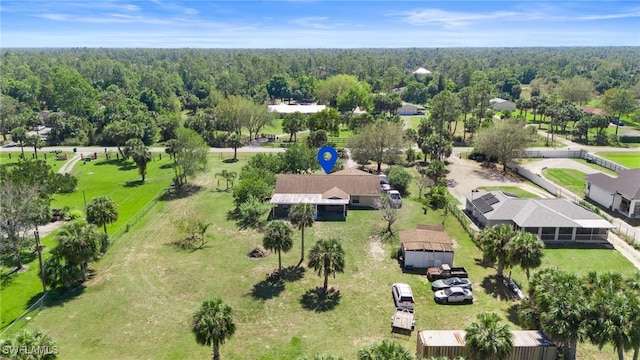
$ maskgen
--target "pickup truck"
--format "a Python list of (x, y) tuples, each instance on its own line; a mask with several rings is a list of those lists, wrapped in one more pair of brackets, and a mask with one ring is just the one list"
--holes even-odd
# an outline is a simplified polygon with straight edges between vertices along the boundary
[(468, 278), (468, 274), (464, 267), (451, 267), (447, 264), (443, 264), (438, 267), (427, 268), (427, 276), (429, 281), (433, 281), (441, 279), (445, 279), (453, 277), (464, 278)]

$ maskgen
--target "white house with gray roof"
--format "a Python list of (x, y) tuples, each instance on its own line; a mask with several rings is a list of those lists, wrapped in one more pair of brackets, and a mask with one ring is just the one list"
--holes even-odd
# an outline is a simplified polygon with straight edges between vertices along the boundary
[(512, 194), (497, 191), (489, 192), (473, 192), (467, 197), (466, 206), (467, 213), (477, 220), (481, 226), (492, 226), (500, 224), (511, 224), (518, 230), (533, 233), (545, 242), (607, 242), (608, 232), (614, 226), (599, 216), (583, 207), (564, 199), (521, 199)]
[(622, 170), (617, 178), (611, 177), (602, 173), (598, 173), (587, 175), (587, 185), (585, 193), (587, 198), (596, 202), (605, 208), (616, 211), (630, 218), (640, 218), (640, 168), (634, 169)]

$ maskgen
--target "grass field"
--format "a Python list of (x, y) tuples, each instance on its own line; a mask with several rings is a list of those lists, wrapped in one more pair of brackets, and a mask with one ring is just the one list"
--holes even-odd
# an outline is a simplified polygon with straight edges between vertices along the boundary
[(570, 191), (575, 194), (580, 196), (584, 196), (584, 191), (586, 184), (586, 174), (580, 171), (573, 169), (551, 168), (543, 169), (543, 174), (546, 178)]
[[(108, 161), (103, 159), (86, 163), (78, 162), (72, 173), (79, 179), (77, 189), (73, 194), (57, 195), (53, 196), (51, 208), (61, 208), (68, 206), (73, 209), (83, 210), (85, 197), (88, 203), (92, 198), (103, 195), (111, 197), (118, 206), (119, 217), (116, 222), (107, 226), (109, 233), (113, 233), (122, 226), (138, 211), (170, 184), (173, 174), (173, 170), (166, 166), (169, 162), (169, 158), (165, 155), (162, 161), (158, 160), (158, 154), (154, 154), (155, 160), (149, 164), (146, 182), (142, 185), (138, 182), (140, 178), (137, 169), (131, 161), (113, 160)], [(39, 268), (37, 257), (31, 254), (26, 257), (29, 270), (18, 274), (6, 275), (9, 269), (0, 268), (2, 272), (1, 307), (0, 314), (1, 318), (0, 329), (5, 327), (28, 308), (31, 302), (36, 300), (42, 294), (42, 286), (38, 276)], [(53, 233), (41, 239), (45, 248), (44, 253), (45, 260), (50, 250), (58, 244)]]
[[(397, 244), (371, 240), (370, 235), (382, 224), (376, 211), (350, 211), (346, 222), (319, 222), (305, 232), (307, 250), (317, 238), (338, 237), (346, 250), (346, 272), (329, 279), (329, 285), (340, 291), (338, 301), (321, 304), (303, 299), (306, 292), (322, 285), (322, 280), (310, 269), (278, 285), (265, 282), (266, 274), (277, 268), (277, 256), (273, 254), (263, 259), (247, 259), (247, 252), (262, 242), (262, 235), (252, 230), (239, 230), (226, 216), (233, 206), (230, 192), (216, 190), (214, 174), (224, 168), (238, 171), (245, 161), (230, 164), (214, 159), (210, 172), (194, 182), (203, 189), (187, 198), (161, 201), (129, 232), (117, 241), (101, 261), (93, 265), (95, 276), (65, 300), (51, 306), (34, 318), (28, 326), (45, 330), (57, 341), (64, 359), (154, 358), (159, 359), (208, 358), (211, 348), (197, 345), (189, 327), (189, 319), (204, 300), (217, 296), (233, 306), (237, 330), (233, 338), (223, 345), (221, 351), (224, 359), (295, 359), (298, 355), (322, 353), (354, 359), (358, 349), (381, 339), (392, 339), (414, 352), (417, 331), (410, 338), (390, 335), (389, 320), (394, 310), (390, 289), (392, 282), (406, 282), (412, 286), (416, 300), (416, 329), (457, 329), (469, 324), (480, 311), (496, 311), (515, 329), (519, 329), (513, 301), (507, 299), (507, 290), (494, 282), (495, 269), (479, 266), (481, 254), (452, 215), (446, 219), (446, 229), (455, 241), (455, 263), (469, 269), (477, 301), (470, 306), (441, 306), (434, 304), (425, 276), (402, 273), (392, 256)], [(609, 250), (545, 250), (543, 267), (556, 266), (561, 269), (583, 273), (605, 268), (628, 275), (635, 270), (618, 252)], [(202, 250), (186, 251), (176, 249), (171, 243), (180, 237), (173, 224), (176, 217), (192, 213), (204, 215), (213, 223), (208, 232), (210, 241)], [(418, 202), (406, 199), (395, 229), (414, 229), (417, 223), (441, 223), (441, 211), (430, 211), (425, 217)], [(613, 353), (609, 345), (600, 352), (595, 346), (580, 344), (578, 358), (591, 360), (612, 358)], [(294, 246), (291, 252), (283, 254), (283, 266), (296, 265), (300, 255), (300, 231), (294, 231)], [(522, 270), (516, 268), (511, 271), (514, 279), (526, 289), (526, 280)], [(336, 307), (328, 310), (312, 310), (320, 305)]]
[(282, 118), (278, 118), (273, 121), (269, 126), (264, 127), (261, 131), (261, 133), (268, 134), (278, 135), (286, 133), (287, 132), (283, 130), (282, 125), (283, 120)]
[[(66, 161), (57, 161), (55, 154), (38, 151), (38, 159), (44, 160), (51, 166), (54, 171), (57, 171)], [(15, 163), (19, 161), (20, 152), (0, 152), (0, 166), (9, 165)], [(25, 147), (25, 157), (29, 159), (34, 158), (34, 153), (32, 148)], [(72, 153), (67, 153), (69, 160), (72, 156)]]
[(598, 152), (595, 154), (604, 158), (617, 163), (628, 168), (640, 168), (640, 152)]
[(513, 186), (484, 186), (477, 188), (483, 190), (492, 191), (497, 190), (512, 193), (516, 195), (520, 198), (539, 198), (539, 196), (521, 188)]
[(404, 122), (406, 128), (411, 129), (417, 130), (420, 123), (423, 118), (427, 117), (427, 115), (417, 115), (413, 116), (401, 116)]

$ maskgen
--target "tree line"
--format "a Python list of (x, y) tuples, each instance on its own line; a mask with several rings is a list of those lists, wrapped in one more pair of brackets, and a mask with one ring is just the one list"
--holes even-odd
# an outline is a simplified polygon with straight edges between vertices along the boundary
[[(129, 139), (138, 138), (146, 145), (174, 138), (176, 129), (185, 126), (201, 134), (210, 146), (228, 145), (231, 135), (247, 131), (250, 140), (273, 118), (264, 105), (271, 101), (320, 102), (335, 108), (343, 118), (349, 118), (356, 108), (391, 114), (404, 101), (424, 104), (446, 91), (459, 95), (463, 115), (476, 111), (478, 119), (484, 119), (490, 95), (518, 100), (524, 84), (544, 91), (557, 87), (563, 99), (570, 101), (584, 101), (584, 84), (601, 94), (611, 89), (632, 89), (637, 94), (639, 87), (636, 74), (640, 65), (638, 48), (602, 48), (442, 49), (287, 50), (210, 50), (98, 49), (8, 50), (0, 54), (3, 77), (0, 84), (3, 105), (0, 111), (0, 131), (6, 140), (11, 131), (18, 128), (28, 129), (45, 122), (53, 128), (47, 139), (50, 145), (123, 145)], [(420, 66), (428, 68), (433, 72), (427, 75), (412, 75), (413, 70)], [(324, 114), (322, 121), (330, 121), (334, 114)], [(472, 132), (476, 125), (471, 123), (466, 125)], [(295, 135), (293, 124), (287, 131)], [(325, 131), (333, 132), (330, 123)]]

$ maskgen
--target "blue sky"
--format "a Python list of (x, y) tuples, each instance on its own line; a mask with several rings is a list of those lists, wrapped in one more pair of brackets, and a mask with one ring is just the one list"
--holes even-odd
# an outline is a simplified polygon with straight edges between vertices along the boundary
[(323, 1), (302, 0), (256, 1), (95, 0), (73, 1), (3, 0), (0, 4), (0, 44), (1, 48), (18, 47), (134, 47), (157, 48), (314, 48), (464, 47), (525, 46), (640, 46), (640, 1), (584, 1), (562, 2), (514, 1)]

